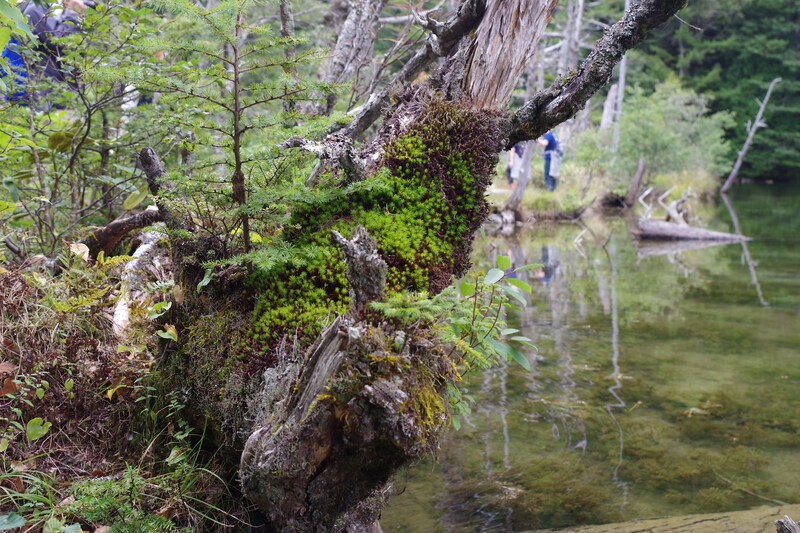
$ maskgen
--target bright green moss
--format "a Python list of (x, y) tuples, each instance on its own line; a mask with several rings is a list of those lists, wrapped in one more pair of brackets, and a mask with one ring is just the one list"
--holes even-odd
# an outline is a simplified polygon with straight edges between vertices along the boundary
[(331, 233), (335, 229), (348, 238), (362, 224), (376, 241), (381, 255), (388, 264), (387, 291), (439, 292), (467, 268), (472, 234), (484, 219), (488, 209), (484, 196), (495, 162), (494, 150), (486, 147), (496, 139), (493, 117), (484, 113), (464, 110), (438, 99), (429, 99), (418, 121), (405, 133), (387, 141), (379, 170), (365, 182), (337, 189), (335, 183), (309, 193), (292, 207), (292, 215), (284, 235), (286, 240), (298, 248), (305, 259), (299, 264), (291, 259), (266, 271), (257, 271), (253, 278), (262, 292), (254, 314), (253, 335), (269, 352), (284, 336), (309, 341), (318, 334), (325, 318), (346, 312), (349, 302), (345, 263)]

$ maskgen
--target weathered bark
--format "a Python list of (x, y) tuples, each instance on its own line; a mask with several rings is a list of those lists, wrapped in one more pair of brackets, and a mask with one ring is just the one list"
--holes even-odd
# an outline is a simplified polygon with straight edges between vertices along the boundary
[(125, 338), (131, 319), (131, 304), (138, 299), (144, 291), (146, 282), (149, 278), (148, 274), (151, 268), (164, 271), (163, 265), (159, 265), (160, 260), (169, 255), (164, 246), (159, 246), (159, 241), (163, 240), (166, 235), (157, 231), (147, 231), (141, 235), (139, 244), (131, 259), (125, 266), (121, 275), (119, 295), (114, 307), (113, 324), (113, 329), (116, 336), (121, 339)]
[(476, 39), (471, 45), (469, 63), (463, 82), (464, 92), (476, 108), (501, 108), (506, 105), (526, 65), (532, 57), (547, 23), (550, 19), (558, 0), (544, 0), (537, 2), (528, 2), (524, 0), (487, 1), (487, 10), (482, 23), (478, 28)]
[(633, 178), (631, 186), (624, 200), (626, 206), (629, 207), (633, 206), (638, 196), (642, 184), (646, 169), (646, 163), (644, 157), (640, 157), (636, 173)]
[(382, 298), (386, 280), (387, 266), (385, 261), (379, 255), (375, 241), (369, 236), (363, 226), (358, 226), (355, 236), (352, 240), (345, 239), (338, 231), (333, 231), (334, 237), (341, 247), (348, 267), (347, 278), (350, 284), (351, 303), (351, 313), (357, 318), (361, 318), (365, 315), (367, 304)]
[(748, 135), (742, 148), (739, 152), (737, 159), (731, 172), (724, 183), (721, 189), (721, 193), (727, 193), (733, 185), (737, 177), (743, 163), (744, 159), (752, 144), (757, 130), (767, 126), (766, 122), (763, 119), (763, 115), (772, 92), (776, 84), (780, 82), (782, 78), (774, 78), (770, 84), (763, 101), (759, 101), (759, 110), (753, 123), (748, 123)]
[(778, 533), (800, 533), (800, 526), (792, 519), (787, 515), (782, 519), (775, 522), (776, 527)]
[(388, 102), (391, 95), (398, 92), (415, 80), (420, 73), (430, 65), (436, 58), (447, 57), (461, 40), (478, 26), (483, 19), (486, 9), (486, 0), (463, 0), (455, 14), (442, 24), (431, 20), (431, 33), (423, 46), (405, 63), (403, 67), (387, 85), (384, 89), (376, 93), (371, 94), (354, 119), (342, 132), (346, 135), (353, 138), (358, 137), (378, 119), (384, 107)]

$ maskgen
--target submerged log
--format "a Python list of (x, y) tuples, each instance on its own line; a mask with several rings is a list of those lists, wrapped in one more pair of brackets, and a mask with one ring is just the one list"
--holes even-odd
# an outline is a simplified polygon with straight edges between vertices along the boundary
[[(560, 533), (616, 533), (637, 532), (660, 533), (709, 533), (732, 532), (763, 533), (774, 533), (778, 524), (778, 533), (800, 533), (799, 529), (780, 529), (779, 522), (784, 522), (788, 517), (776, 522), (774, 518), (790, 513), (797, 514), (800, 510), (800, 505), (785, 505), (781, 506), (763, 506), (748, 510), (719, 513), (689, 515), (665, 518), (636, 520), (620, 523), (565, 528), (557, 530)], [(536, 533), (555, 533), (556, 530), (539, 530)]]
[(721, 232), (663, 221), (653, 220), (639, 220), (632, 232), (635, 238), (645, 240), (699, 240), (729, 242), (741, 242), (749, 240), (751, 238), (741, 235)]

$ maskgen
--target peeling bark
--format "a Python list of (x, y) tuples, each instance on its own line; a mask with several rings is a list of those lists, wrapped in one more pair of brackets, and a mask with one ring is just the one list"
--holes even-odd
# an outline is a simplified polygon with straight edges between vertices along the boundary
[(469, 67), (463, 83), (467, 97), (472, 99), (476, 108), (501, 108), (506, 105), (525, 67), (530, 61), (534, 54), (539, 41), (557, 3), (557, 0), (545, 0), (537, 2), (529, 2), (525, 0), (487, 1), (487, 10), (474, 42), (471, 46)]

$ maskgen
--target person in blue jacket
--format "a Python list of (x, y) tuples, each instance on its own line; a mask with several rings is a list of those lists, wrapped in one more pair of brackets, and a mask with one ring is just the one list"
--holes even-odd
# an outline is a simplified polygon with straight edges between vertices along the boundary
[(562, 149), (553, 131), (549, 131), (536, 141), (538, 144), (544, 147), (544, 174), (545, 186), (547, 191), (553, 191), (556, 189), (557, 181), (560, 171), (561, 156), (563, 153)]
[(15, 81), (19, 88), (17, 92), (7, 95), (8, 100), (18, 101), (24, 99), (25, 95), (24, 87), (28, 78), (41, 75), (59, 82), (68, 82), (67, 76), (61, 63), (62, 49), (55, 43), (53, 39), (64, 37), (80, 31), (81, 25), (81, 16), (87, 8), (87, 4), (82, 0), (64, 0), (63, 7), (56, 9), (30, 1), (22, 7), (21, 11), (26, 18), (33, 34), (37, 37), (38, 41), (35, 47), (40, 54), (40, 58), (37, 64), (31, 65), (33, 72), (29, 72), (28, 67), (19, 49), (20, 44), (17, 40), (12, 38), (2, 54), (9, 64), (14, 73)]

